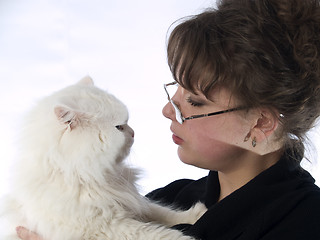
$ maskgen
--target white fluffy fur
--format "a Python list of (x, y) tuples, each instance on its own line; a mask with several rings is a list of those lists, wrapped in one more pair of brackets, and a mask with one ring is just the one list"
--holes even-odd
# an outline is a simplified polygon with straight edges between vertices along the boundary
[(118, 99), (93, 85), (92, 81), (88, 76), (78, 83), (55, 93), (39, 102), (28, 116), (22, 136), (22, 147), (19, 160), (16, 166), (15, 187), (5, 205), (0, 224), (0, 240), (17, 240), (14, 228), (20, 224), (41, 235), (44, 239), (51, 240), (150, 240), (154, 239), (179, 240), (193, 239), (167, 227), (181, 223), (194, 223), (205, 210), (204, 204), (198, 204), (187, 211), (176, 211), (151, 202), (139, 194), (135, 186), (136, 171), (128, 166), (122, 161), (127, 155), (133, 142), (133, 130), (127, 125), (128, 115), (126, 107)]

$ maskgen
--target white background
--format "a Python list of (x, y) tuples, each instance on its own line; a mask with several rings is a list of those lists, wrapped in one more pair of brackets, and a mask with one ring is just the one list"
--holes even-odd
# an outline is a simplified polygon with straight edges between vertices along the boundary
[[(191, 178), (196, 179), (206, 175), (207, 171), (182, 164), (176, 155), (176, 147), (171, 140), (170, 121), (163, 117), (161, 111), (167, 101), (162, 85), (172, 80), (166, 61), (166, 36), (169, 26), (176, 20), (185, 16), (198, 13), (206, 7), (214, 6), (214, 1), (186, 0), (163, 0), (159, 1), (141, 0), (50, 0), (0, 0), (0, 77), (1, 81), (0, 96), (1, 109), (0, 114), (0, 176), (0, 195), (7, 191), (8, 185), (6, 178), (15, 167), (9, 168), (10, 162), (15, 156), (15, 140), (19, 130), (19, 125), (23, 115), (38, 99), (75, 82), (87, 74), (94, 79), (96, 85), (114, 94), (126, 104), (130, 112), (130, 125), (135, 129), (135, 143), (128, 161), (144, 170), (140, 180), (141, 192), (145, 193), (179, 178)], [(319, 166), (307, 164), (307, 167), (320, 184)], [(319, 150), (319, 132), (316, 128), (310, 139)], [(312, 148), (313, 158), (317, 159), (316, 151)]]

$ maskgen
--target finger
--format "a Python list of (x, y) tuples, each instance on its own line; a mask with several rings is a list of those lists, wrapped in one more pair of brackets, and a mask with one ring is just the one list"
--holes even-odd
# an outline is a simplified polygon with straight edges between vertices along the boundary
[(25, 240), (31, 240), (31, 239), (29, 235), (29, 230), (28, 230), (25, 228), (20, 226), (16, 228), (16, 231), (19, 238)]
[(37, 235), (34, 233), (23, 227), (20, 226), (16, 228), (16, 231), (19, 238), (23, 240), (41, 240), (41, 238)]

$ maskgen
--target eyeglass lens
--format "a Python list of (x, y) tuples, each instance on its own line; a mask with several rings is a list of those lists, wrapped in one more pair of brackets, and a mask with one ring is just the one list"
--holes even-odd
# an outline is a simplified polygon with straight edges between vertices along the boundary
[(166, 86), (166, 89), (169, 95), (170, 101), (171, 103), (174, 108), (176, 117), (176, 119), (181, 125), (183, 122), (183, 118), (181, 112), (175, 103), (171, 100), (172, 98), (175, 94), (178, 88), (178, 84), (177, 83), (175, 84), (171, 84)]
[(173, 106), (175, 110), (176, 119), (181, 125), (183, 122), (183, 118), (181, 112), (177, 106), (176, 107), (176, 103), (175, 105), (172, 100), (170, 101)]

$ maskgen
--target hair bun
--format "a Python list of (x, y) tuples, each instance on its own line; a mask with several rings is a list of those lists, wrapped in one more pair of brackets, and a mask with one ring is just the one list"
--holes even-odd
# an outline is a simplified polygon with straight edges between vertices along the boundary
[(272, 0), (273, 4), (277, 10), (277, 15), (283, 26), (290, 44), (292, 45), (294, 60), (297, 62), (302, 73), (307, 75), (311, 74), (315, 74), (318, 81), (320, 76), (319, 72), (320, 60), (319, 52), (320, 52), (320, 0)]

